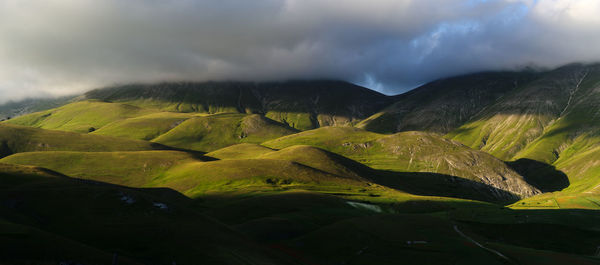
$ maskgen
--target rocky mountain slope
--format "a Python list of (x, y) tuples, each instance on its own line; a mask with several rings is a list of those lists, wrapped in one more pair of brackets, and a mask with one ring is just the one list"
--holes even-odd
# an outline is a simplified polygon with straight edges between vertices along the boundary
[(487, 73), (480, 73), (437, 80), (395, 97), (395, 103), (362, 121), (357, 126), (371, 131), (383, 133), (391, 133), (414, 130), (446, 133), (462, 125), (474, 116), (512, 91), (532, 81), (539, 74), (532, 72), (491, 72)]

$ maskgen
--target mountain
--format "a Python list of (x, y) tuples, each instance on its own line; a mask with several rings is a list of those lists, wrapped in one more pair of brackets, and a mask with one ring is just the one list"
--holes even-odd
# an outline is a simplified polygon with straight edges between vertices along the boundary
[(107, 102), (124, 103), (140, 107), (158, 109), (167, 111), (209, 113), (255, 113), (262, 114), (269, 118), (300, 130), (310, 129), (332, 125), (349, 125), (357, 122), (391, 103), (391, 98), (363, 87), (340, 81), (289, 81), (285, 82), (268, 82), (264, 83), (242, 82), (169, 83), (148, 85), (136, 84), (99, 89), (91, 91), (85, 94), (85, 98), (99, 100)]
[(345, 82), (329, 81), (168, 83), (118, 86), (92, 91), (70, 103), (0, 122), (0, 264), (107, 264), (117, 257), (119, 264), (399, 264), (598, 264), (597, 244), (600, 233), (600, 148), (596, 117), (600, 76), (600, 66), (575, 64), (548, 71), (498, 72), (465, 75), (435, 81), (400, 96), (386, 96)]
[(600, 169), (597, 164), (599, 138), (597, 132), (600, 125), (597, 112), (600, 99), (600, 64), (571, 64), (548, 71), (537, 71), (482, 73), (453, 77), (432, 82), (397, 97), (397, 102), (361, 122), (356, 126), (378, 132), (392, 132), (414, 130), (434, 132), (472, 148), (481, 150), (503, 160), (530, 183), (542, 191), (555, 193), (535, 196), (524, 201), (523, 205), (552, 207), (584, 205), (595, 205), (600, 185), (600, 178), (596, 177)]
[(533, 72), (486, 72), (448, 78), (434, 81), (403, 94), (395, 96), (395, 102), (377, 113), (360, 122), (357, 126), (366, 130), (383, 133), (391, 133), (414, 130), (419, 131), (427, 131), (441, 133), (446, 133), (462, 125), (474, 116), (506, 95), (535, 79), (540, 74)]
[(26, 99), (18, 101), (11, 101), (1, 104), (0, 105), (0, 120), (3, 120), (19, 116), (30, 113), (58, 107), (62, 105), (66, 104), (77, 99), (73, 96), (66, 96), (64, 97), (52, 98), (48, 98)]

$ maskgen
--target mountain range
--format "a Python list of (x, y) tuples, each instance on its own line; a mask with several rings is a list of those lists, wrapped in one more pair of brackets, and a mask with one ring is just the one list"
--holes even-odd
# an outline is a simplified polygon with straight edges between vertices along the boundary
[(81, 95), (54, 100), (29, 100), (0, 107), (11, 118), (0, 123), (0, 218), (0, 262), (20, 264), (105, 264), (117, 260), (118, 264), (564, 264), (599, 264), (600, 226), (600, 64), (573, 64), (546, 71), (510, 71), (477, 73), (436, 80), (400, 95), (388, 96), (347, 82), (327, 80), (271, 82), (181, 82), (121, 85), (96, 89)]

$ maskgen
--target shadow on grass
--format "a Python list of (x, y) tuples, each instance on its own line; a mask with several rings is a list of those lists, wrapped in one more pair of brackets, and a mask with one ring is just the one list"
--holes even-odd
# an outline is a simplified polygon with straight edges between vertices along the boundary
[(523, 158), (510, 162), (506, 162), (507, 165), (524, 177), (526, 182), (544, 192), (550, 192), (559, 191), (569, 186), (570, 184), (569, 180), (566, 174), (558, 170), (553, 166), (545, 163), (529, 159)]
[(476, 200), (480, 201), (504, 204), (509, 204), (520, 200), (518, 196), (510, 192), (496, 188), (486, 184), (454, 176), (434, 173), (416, 172), (377, 171), (377, 175), (372, 176), (371, 179), (378, 184), (402, 191), (417, 195), (428, 196), (437, 196)]

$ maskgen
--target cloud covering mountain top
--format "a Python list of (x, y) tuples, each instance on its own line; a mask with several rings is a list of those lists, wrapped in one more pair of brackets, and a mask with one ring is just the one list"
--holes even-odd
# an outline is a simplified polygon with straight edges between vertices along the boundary
[(62, 95), (118, 83), (181, 80), (238, 80), (255, 81), (323, 78), (348, 80), (388, 93), (398, 93), (433, 79), (475, 71), (515, 69), (527, 66), (554, 67), (567, 63), (600, 61), (600, 0), (352, 0), (206, 0), (202, 1), (180, 0), (5, 0), (0, 2), (0, 102), (32, 96)]

